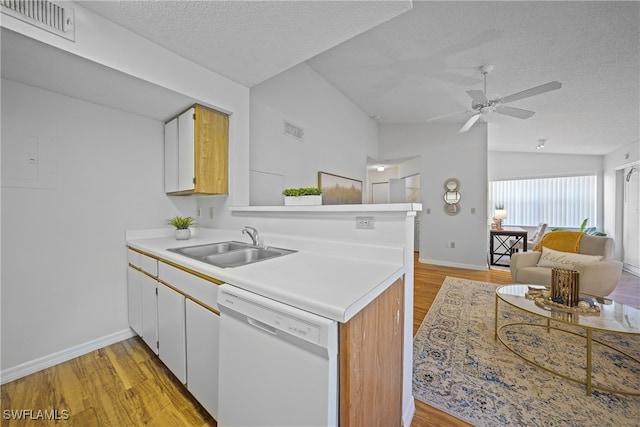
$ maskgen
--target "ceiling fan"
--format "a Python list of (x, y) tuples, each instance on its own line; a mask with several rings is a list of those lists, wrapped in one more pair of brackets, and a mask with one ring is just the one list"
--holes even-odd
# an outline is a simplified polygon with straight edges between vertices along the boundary
[[(479, 68), (484, 77), (484, 91), (480, 90), (470, 90), (466, 92), (472, 99), (471, 109), (464, 112), (473, 112), (473, 114), (466, 122), (459, 131), (459, 133), (467, 132), (478, 120), (483, 115), (494, 113), (501, 114), (522, 119), (527, 119), (534, 115), (533, 111), (507, 106), (505, 104), (518, 100), (537, 95), (561, 88), (562, 84), (556, 81), (551, 82), (522, 91), (505, 97), (493, 99), (488, 99), (486, 92), (486, 83), (487, 75), (493, 71), (494, 65), (484, 65)], [(436, 120), (448, 116), (460, 113), (454, 113), (430, 119), (428, 121)]]

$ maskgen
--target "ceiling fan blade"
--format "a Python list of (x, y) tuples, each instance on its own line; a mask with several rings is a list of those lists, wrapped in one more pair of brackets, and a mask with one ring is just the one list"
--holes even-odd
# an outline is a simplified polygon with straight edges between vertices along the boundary
[(469, 110), (461, 110), (459, 111), (442, 115), (430, 118), (427, 119), (426, 122), (431, 122), (439, 120), (445, 118), (457, 115), (459, 114), (468, 113), (471, 111)]
[(507, 106), (497, 107), (496, 111), (497, 113), (514, 117), (522, 119), (528, 119), (536, 113), (533, 111), (517, 108)]
[(497, 101), (501, 102), (506, 103), (522, 99), (540, 94), (554, 90), (560, 89), (562, 86), (561, 82), (554, 81), (545, 84), (522, 91), (502, 98)]
[(458, 132), (461, 133), (465, 132), (470, 129), (473, 124), (479, 119), (481, 115), (480, 113), (476, 113), (466, 122)]
[(478, 104), (481, 105), (485, 104), (489, 101), (488, 100), (485, 94), (482, 90), (469, 90), (465, 93), (469, 94), (473, 100), (474, 105)]

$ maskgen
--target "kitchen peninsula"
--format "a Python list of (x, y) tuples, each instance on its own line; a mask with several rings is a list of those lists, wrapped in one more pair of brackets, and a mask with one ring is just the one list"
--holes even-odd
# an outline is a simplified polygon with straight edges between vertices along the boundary
[[(416, 204), (391, 204), (387, 205), (356, 205), (301, 207), (249, 207), (231, 208), (233, 226), (228, 229), (200, 229), (192, 239), (186, 242), (173, 239), (167, 230), (131, 231), (126, 234), (130, 257), (129, 266), (135, 284), (135, 273), (157, 280), (159, 288), (164, 287), (215, 315), (221, 314), (216, 299), (218, 284), (228, 283), (240, 289), (337, 322), (340, 340), (338, 391), (339, 425), (353, 425), (387, 416), (393, 425), (409, 425), (415, 409), (411, 392), (413, 280), (413, 248), (414, 216), (422, 207)], [(220, 268), (177, 254), (166, 249), (217, 242), (249, 240), (240, 232), (245, 225), (259, 229), (264, 245), (295, 250), (295, 253), (234, 268)], [(378, 366), (367, 367), (363, 355), (372, 353), (392, 363), (395, 357), (397, 369), (381, 371)], [(137, 259), (157, 261), (156, 276), (136, 265)], [(374, 229), (356, 229), (356, 220), (363, 217), (371, 219)], [(362, 330), (376, 335), (376, 340), (362, 341)], [(182, 366), (189, 365), (189, 351), (187, 347), (186, 362), (179, 361), (177, 373), (185, 371)], [(383, 387), (395, 386), (397, 398), (393, 399)], [(218, 404), (204, 405), (216, 417)], [(159, 338), (163, 335), (161, 317), (157, 313)], [(389, 405), (395, 399), (398, 405), (392, 411)], [(160, 357), (162, 361), (163, 344), (160, 338)], [(187, 311), (187, 335), (189, 335), (189, 316)], [(375, 400), (381, 393), (385, 402)], [(183, 380), (189, 389), (192, 382)]]

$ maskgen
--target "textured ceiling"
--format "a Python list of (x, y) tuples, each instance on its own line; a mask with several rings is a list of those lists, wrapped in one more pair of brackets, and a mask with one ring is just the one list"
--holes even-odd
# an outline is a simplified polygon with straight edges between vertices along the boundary
[[(496, 114), (482, 117), (489, 123), (489, 149), (494, 150), (534, 152), (539, 139), (546, 139), (544, 153), (606, 154), (623, 145), (640, 142), (640, 2), (508, 1), (415, 1), (411, 9), (408, 2), (284, 1), (81, 1), (83, 6), (190, 60), (249, 87), (305, 61), (379, 123), (426, 123), (428, 119), (457, 112), (441, 121), (463, 124), (469, 117), (470, 100), (465, 91), (484, 88), (478, 66), (491, 63), (496, 68), (487, 78), (487, 94), (501, 97), (555, 80), (562, 82), (562, 89), (514, 102), (509, 105), (537, 112), (527, 121)], [(25, 42), (16, 37), (6, 37), (3, 29), (2, 76), (23, 81), (38, 81), (26, 55), (12, 55), (6, 43)], [(62, 77), (72, 95), (98, 101), (109, 94), (92, 93), (91, 83), (75, 85), (100, 70), (86, 72), (81, 60), (62, 59), (75, 67)], [(161, 106), (189, 102), (172, 93), (162, 93), (152, 116), (163, 120)], [(141, 101), (139, 95), (132, 99), (112, 99), (108, 105), (132, 107)], [(150, 103), (158, 87), (141, 87)], [(137, 93), (134, 80), (123, 82), (132, 90), (120, 94)], [(119, 78), (114, 71), (104, 70), (104, 78)], [(58, 67), (46, 67), (53, 74)]]
[(547, 139), (544, 152), (594, 154), (607, 154), (619, 146), (639, 141), (640, 117), (640, 2), (415, 2), (412, 10), (309, 60), (309, 64), (371, 116), (379, 116), (380, 123), (424, 123), (430, 118), (460, 111), (464, 112), (442, 120), (463, 124), (470, 116), (471, 99), (465, 91), (484, 88), (478, 66), (491, 63), (496, 68), (487, 78), (487, 93), (502, 97), (555, 80), (562, 82), (562, 89), (514, 102), (508, 105), (535, 111), (535, 116), (525, 120), (494, 114), (482, 117), (489, 123), (489, 147), (493, 150), (516, 151), (535, 151), (538, 139)]
[(227, 1), (76, 1), (81, 5), (134, 32), (192, 61), (246, 86), (252, 86), (294, 66), (370, 28), (396, 16), (411, 8), (410, 1)]

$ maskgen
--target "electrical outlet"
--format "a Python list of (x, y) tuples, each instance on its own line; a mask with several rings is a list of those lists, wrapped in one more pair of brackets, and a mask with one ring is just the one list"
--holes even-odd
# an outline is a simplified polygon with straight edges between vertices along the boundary
[(375, 222), (374, 217), (356, 217), (356, 228), (359, 229), (372, 229), (376, 228), (374, 226)]
[(449, 247), (451, 248), (455, 248), (455, 242), (450, 242)]
[(202, 208), (198, 207), (196, 213), (197, 218), (200, 218), (201, 216), (201, 209)]
[(209, 219), (213, 219), (214, 217), (214, 207), (210, 207), (209, 210)]

